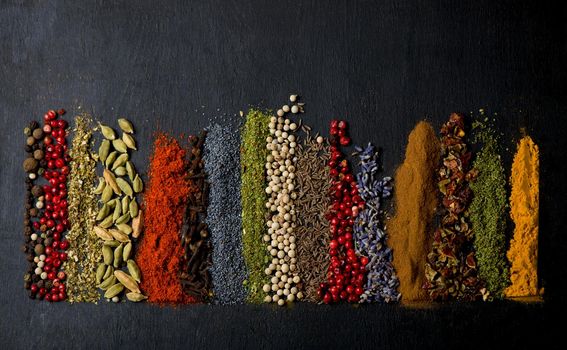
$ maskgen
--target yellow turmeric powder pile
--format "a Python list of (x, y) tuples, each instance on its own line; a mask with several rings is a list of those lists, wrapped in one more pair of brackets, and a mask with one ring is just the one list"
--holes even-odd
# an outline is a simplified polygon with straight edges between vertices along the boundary
[(511, 217), (515, 225), (514, 233), (507, 256), (511, 265), (510, 274), (511, 284), (505, 291), (506, 297), (525, 297), (538, 295), (537, 259), (538, 253), (538, 230), (539, 208), (539, 154), (538, 147), (528, 135), (520, 140), (513, 162), (510, 181), (511, 185), (511, 194), (510, 199)]

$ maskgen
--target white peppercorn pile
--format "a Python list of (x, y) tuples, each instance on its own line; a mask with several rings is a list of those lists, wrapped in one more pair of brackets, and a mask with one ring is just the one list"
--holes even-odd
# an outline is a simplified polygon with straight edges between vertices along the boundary
[(266, 140), (266, 147), (270, 152), (266, 159), (266, 177), (268, 184), (266, 191), (269, 197), (266, 206), (270, 214), (267, 221), (268, 232), (263, 239), (272, 258), (271, 262), (264, 272), (270, 279), (270, 284), (263, 285), (263, 291), (267, 293), (264, 302), (274, 302), (281, 306), (288, 302), (292, 302), (297, 299), (301, 299), (302, 295), (297, 286), (301, 282), (296, 269), (296, 238), (294, 233), (296, 217), (294, 201), (297, 195), (295, 188), (295, 165), (297, 160), (295, 156), (296, 140), (294, 133), (298, 126), (287, 118), (281, 117), (272, 117), (269, 125), (270, 133)]
[(246, 299), (247, 293), (243, 283), (247, 277), (247, 272), (242, 253), (242, 244), (241, 233), (242, 229), (240, 187), (240, 138), (237, 132), (238, 128), (214, 123), (208, 129), (208, 133), (204, 148), (205, 171), (208, 175), (210, 184), (209, 203), (206, 222), (209, 226), (213, 250), (212, 255), (212, 264), (210, 271), (212, 279), (214, 295), (213, 302), (221, 304), (232, 304), (243, 303)]

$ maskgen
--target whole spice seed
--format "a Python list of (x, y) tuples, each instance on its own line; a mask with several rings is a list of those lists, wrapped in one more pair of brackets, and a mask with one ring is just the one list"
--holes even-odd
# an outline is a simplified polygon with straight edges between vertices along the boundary
[[(141, 185), (141, 180), (135, 172), (133, 165), (129, 160), (129, 149), (135, 149), (135, 147), (129, 147), (120, 139), (115, 139), (115, 131), (109, 126), (105, 126), (100, 129), (106, 139), (102, 141), (100, 149), (109, 154), (105, 162), (106, 167), (103, 171), (104, 185), (98, 186), (95, 191), (101, 192), (101, 200), (103, 204), (95, 218), (100, 222), (94, 229), (95, 235), (99, 237), (103, 243), (102, 251), (103, 261), (107, 267), (103, 277), (104, 282), (99, 285), (100, 289), (107, 290), (105, 296), (109, 295), (108, 289), (112, 283), (117, 283), (108, 278), (113, 274), (120, 275), (125, 274), (122, 270), (131, 256), (135, 247), (134, 243), (129, 236), (133, 231), (131, 224), (140, 220), (141, 212), (138, 208), (135, 195), (132, 189), (133, 184), (124, 177), (127, 173), (131, 182), (135, 177)], [(121, 118), (118, 125), (133, 132), (131, 122)], [(115, 302), (120, 301), (121, 290), (107, 298)], [(133, 238), (139, 238), (140, 231), (138, 222), (138, 230)], [(128, 134), (128, 139), (135, 143), (134, 137)], [(125, 284), (124, 279), (119, 278), (119, 284)], [(137, 280), (142, 280), (139, 272)], [(142, 293), (138, 288), (135, 292)], [(109, 139), (114, 140), (109, 143)]]
[(397, 290), (399, 283), (392, 264), (392, 251), (386, 244), (386, 235), (380, 221), (382, 214), (380, 207), (383, 200), (390, 197), (392, 192), (391, 177), (386, 177), (380, 180), (376, 177), (379, 171), (379, 155), (374, 146), (370, 144), (365, 148), (356, 147), (356, 149), (359, 158), (360, 172), (356, 175), (359, 194), (365, 204), (354, 223), (354, 236), (358, 254), (362, 256), (361, 263), (366, 266), (367, 280), (360, 302), (394, 302), (400, 300), (400, 294)]
[(402, 302), (424, 301), (428, 299), (428, 295), (422, 287), (425, 281), (425, 262), (434, 230), (432, 226), (437, 204), (437, 192), (435, 180), (435, 173), (438, 166), (440, 151), (440, 146), (433, 128), (428, 122), (420, 121), (410, 133), (403, 163), (398, 167), (395, 173), (395, 182), (396, 190), (394, 194), (395, 214), (387, 223), (388, 233), (388, 245), (393, 249), (393, 264), (400, 283), (398, 289), (401, 295)]
[(269, 258), (262, 240), (264, 235), (267, 231), (264, 224), (265, 214), (265, 200), (266, 202), (264, 167), (268, 152), (265, 146), (265, 141), (269, 134), (270, 115), (252, 108), (246, 116), (245, 123), (242, 129), (241, 152), (241, 175), (242, 225), (243, 255), (249, 275), (247, 282), (248, 292), (248, 301), (254, 303), (261, 303), (264, 297), (262, 288), (266, 281), (264, 271), (269, 262)]
[(155, 136), (153, 153), (150, 160), (149, 175), (149, 182), (144, 197), (144, 215), (143, 220), (144, 232), (136, 256), (138, 265), (143, 275), (141, 287), (148, 295), (148, 301), (156, 303), (178, 303), (182, 304), (195, 301), (183, 292), (179, 277), (184, 252), (179, 240), (179, 234), (188, 197), (191, 190), (187, 173), (188, 164), (186, 158), (186, 149), (182, 148), (178, 141), (163, 133), (159, 133)]
[[(28, 173), (26, 181), (27, 197), (25, 221), (26, 244), (23, 248), (31, 265), (24, 277), (24, 287), (30, 290), (30, 297), (53, 302), (61, 301), (67, 299), (66, 288), (67, 275), (62, 269), (62, 264), (67, 260), (68, 256), (66, 251), (69, 247), (69, 242), (63, 238), (64, 233), (69, 227), (67, 193), (67, 177), (70, 171), (68, 164), (70, 160), (66, 139), (67, 122), (57, 117), (65, 113), (62, 109), (60, 114), (50, 109), (44, 116), (44, 125), (40, 130), (38, 122), (32, 122), (26, 131), (28, 159), (24, 163), (24, 170)], [(41, 175), (48, 183), (34, 190), (34, 181)], [(39, 149), (45, 159), (36, 160), (33, 153), (39, 156)], [(34, 193), (38, 194), (44, 192), (40, 196), (34, 199)], [(33, 205), (37, 211), (32, 212)]]
[(510, 264), (511, 285), (505, 291), (506, 297), (518, 297), (535, 296), (544, 292), (538, 290), (538, 277), (537, 272), (539, 216), (539, 151), (538, 147), (529, 136), (524, 136), (518, 144), (512, 167), (510, 182), (511, 188), (510, 205), (511, 209), (510, 214), (515, 226), (513, 237), (507, 254)]
[(96, 302), (100, 299), (97, 290), (98, 278), (95, 269), (100, 260), (100, 251), (102, 244), (94, 230), (97, 211), (97, 201), (93, 185), (97, 179), (96, 172), (96, 161), (92, 151), (93, 147), (92, 136), (92, 121), (90, 117), (85, 115), (75, 117), (74, 137), (70, 154), (72, 159), (71, 164), (71, 170), (68, 180), (69, 191), (68, 198), (68, 219), (72, 225), (67, 235), (70, 246), (68, 251), (69, 259), (63, 264), (68, 276), (67, 289), (68, 298), (70, 302)]
[(264, 190), (269, 196), (266, 206), (268, 211), (266, 224), (269, 230), (263, 237), (267, 250), (272, 257), (272, 261), (265, 270), (265, 274), (270, 278), (270, 283), (263, 284), (263, 291), (267, 294), (264, 298), (264, 302), (274, 302), (281, 306), (300, 298), (298, 287), (301, 281), (296, 269), (296, 259), (295, 229), (296, 225), (295, 200), (297, 196), (295, 176), (297, 158), (295, 156), (296, 140), (294, 132), (290, 129), (291, 121), (286, 117), (284, 112), (280, 109), (279, 117), (271, 117), (269, 125), (270, 135), (266, 139), (266, 149), (271, 152), (265, 160), (267, 186)]
[(212, 265), (210, 269), (214, 294), (214, 301), (223, 304), (234, 304), (243, 303), (246, 299), (246, 290), (243, 284), (247, 276), (242, 251), (242, 232), (240, 188), (240, 136), (231, 126), (213, 124), (208, 129), (207, 139), (204, 146), (204, 166), (210, 182), (209, 202), (206, 221), (209, 227), (212, 246)]
[(331, 155), (328, 163), (331, 180), (331, 187), (330, 192), (332, 204), (327, 216), (330, 222), (331, 240), (329, 244), (329, 254), (331, 258), (326, 282), (321, 284), (318, 295), (323, 298), (323, 302), (327, 304), (340, 301), (359, 302), (360, 298), (364, 291), (367, 258), (356, 256), (352, 233), (354, 222), (360, 210), (364, 208), (364, 203), (358, 192), (357, 185), (348, 161), (341, 151), (341, 146), (348, 146), (351, 141), (348, 135), (347, 125), (345, 121), (332, 120), (330, 124), (330, 149)]
[(180, 275), (181, 282), (184, 292), (198, 301), (203, 302), (208, 300), (212, 295), (212, 288), (209, 270), (211, 263), (211, 247), (209, 237), (208, 227), (205, 221), (208, 202), (208, 189), (209, 185), (204, 169), (204, 162), (202, 156), (202, 151), (206, 136), (206, 130), (197, 137), (193, 135), (190, 139), (189, 162), (188, 171), (189, 185), (191, 189), (180, 233), (181, 243), (185, 252)]
[(434, 235), (431, 252), (427, 255), (426, 274), (427, 280), (424, 287), (428, 292), (432, 300), (444, 300), (453, 299), (469, 301), (476, 300), (481, 297), (488, 299), (488, 293), (478, 275), (476, 259), (472, 248), (473, 234), (468, 218), (468, 209), (472, 194), (468, 185), (475, 175), (474, 171), (469, 171), (470, 153), (465, 142), (464, 118), (463, 114), (453, 113), (441, 129), (442, 165), (439, 171), (439, 189), (443, 196), (442, 206), (444, 211), (440, 225)]
[[(24, 216), (24, 233), (25, 243), (22, 247), (23, 252), (26, 254), (26, 258), (29, 263), (28, 270), (24, 276), (24, 288), (30, 290), (29, 295), (30, 299), (35, 299), (38, 295), (39, 288), (38, 283), (41, 278), (38, 264), (44, 251), (43, 241), (40, 235), (35, 232), (40, 223), (35, 224), (35, 219), (42, 213), (43, 203), (43, 188), (38, 185), (34, 185), (34, 181), (37, 177), (36, 173), (28, 173), (25, 180), (26, 186), (25, 204), (26, 212)], [(40, 145), (35, 138), (30, 136), (33, 133), (38, 134), (43, 132), (39, 127), (38, 123), (34, 121), (29, 123), (28, 127), (24, 128), (24, 134), (28, 137), (27, 147), (25, 149), (29, 157), (39, 149)], [(29, 169), (24, 163), (24, 170), (27, 174)], [(43, 160), (39, 159), (39, 165)]]
[(316, 302), (320, 300), (317, 292), (319, 287), (325, 280), (330, 258), (328, 250), (330, 240), (329, 223), (325, 216), (330, 204), (329, 192), (330, 188), (328, 162), (330, 158), (329, 143), (320, 136), (310, 136), (309, 131), (305, 131), (305, 136), (296, 151), (297, 157), (297, 166), (296, 173), (298, 193), (295, 203), (297, 216), (296, 240), (297, 250), (297, 270), (303, 284), (304, 301)]
[(486, 287), (491, 295), (499, 298), (503, 297), (504, 289), (509, 285), (509, 272), (508, 263), (505, 257), (507, 244), (506, 235), (506, 211), (507, 207), (506, 180), (501, 158), (499, 154), (498, 138), (483, 110), (480, 110), (480, 116), (473, 124), (474, 142), (482, 144), (482, 149), (478, 152), (472, 167), (479, 173), (470, 184), (473, 196), (470, 208), (470, 218), (474, 235), (474, 242), (475, 254), (478, 261), (478, 275), (486, 283)]

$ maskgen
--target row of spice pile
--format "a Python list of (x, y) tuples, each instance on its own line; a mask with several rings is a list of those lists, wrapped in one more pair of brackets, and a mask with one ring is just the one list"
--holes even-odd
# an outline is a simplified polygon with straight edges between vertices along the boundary
[[(470, 118), (471, 127), (463, 114), (453, 113), (441, 128), (439, 138), (430, 123), (421, 120), (410, 133), (405, 158), (392, 177), (381, 177), (381, 155), (376, 145), (356, 146), (351, 156), (347, 151), (352, 142), (346, 120), (332, 120), (327, 138), (314, 132), (297, 117), (305, 110), (297, 95), (290, 95), (289, 103), (273, 112), (251, 109), (236, 122), (213, 123), (198, 135), (177, 138), (163, 132), (156, 133), (146, 176), (138, 173), (133, 161), (137, 148), (134, 126), (126, 118), (118, 118), (116, 127), (94, 123), (89, 115), (77, 115), (70, 147), (66, 144), (69, 132), (64, 110), (46, 112), (42, 125), (33, 121), (26, 128), (26, 183), (25, 246), (29, 267), (24, 279), (31, 298), (54, 302), (145, 301), (161, 304), (219, 303), (226, 304), (270, 302), (281, 306), (298, 301), (331, 303), (408, 302), (458, 300), (467, 301), (536, 296), (542, 293), (538, 285), (537, 266), (539, 148), (528, 135), (520, 139), (508, 183), (502, 161), (499, 136), (485, 112)], [(512, 240), (508, 238), (506, 226), (508, 214), (514, 223)], [(480, 149), (473, 154), (471, 145)]]

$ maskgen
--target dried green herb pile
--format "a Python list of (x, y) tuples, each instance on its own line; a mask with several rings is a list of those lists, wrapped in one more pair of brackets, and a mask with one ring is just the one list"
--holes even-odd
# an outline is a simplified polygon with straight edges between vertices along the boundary
[(506, 179), (498, 146), (498, 136), (481, 109), (479, 119), (473, 123), (474, 142), (481, 144), (482, 148), (477, 154), (473, 167), (478, 174), (470, 184), (473, 196), (470, 208), (470, 218), (474, 235), (474, 246), (478, 263), (479, 277), (484, 281), (489, 292), (496, 297), (503, 297), (504, 289), (509, 285), (509, 269), (506, 257), (506, 220), (507, 202)]
[(262, 303), (264, 298), (263, 286), (267, 280), (265, 269), (269, 261), (263, 238), (267, 231), (265, 224), (265, 219), (266, 212), (265, 205), (267, 198), (265, 191), (266, 184), (265, 179), (265, 164), (268, 153), (266, 146), (266, 139), (269, 135), (270, 114), (254, 109), (250, 109), (242, 129), (241, 144), (241, 182), (243, 254), (249, 275), (247, 282), (248, 292), (248, 301), (252, 303)]
[(87, 115), (80, 115), (75, 118), (74, 135), (70, 152), (72, 160), (70, 164), (71, 169), (68, 179), (68, 217), (71, 227), (67, 235), (69, 246), (68, 253), (69, 259), (63, 264), (68, 276), (67, 285), (68, 302), (97, 302), (100, 298), (97, 288), (96, 273), (97, 265), (100, 259), (100, 251), (102, 247), (102, 243), (93, 231), (96, 220), (98, 206), (94, 186), (96, 179), (96, 155), (92, 154), (93, 142), (93, 130), (92, 119)]
[(442, 164), (439, 170), (439, 189), (443, 196), (442, 203), (443, 216), (440, 225), (434, 234), (432, 250), (427, 256), (425, 288), (428, 292), (432, 300), (448, 300), (453, 299), (469, 301), (476, 300), (482, 297), (488, 297), (478, 276), (477, 264), (473, 248), (473, 233), (468, 216), (468, 210), (472, 195), (469, 185), (470, 180), (474, 177), (474, 172), (469, 171), (471, 155), (464, 140), (465, 134), (464, 118), (462, 114), (453, 113), (449, 116), (449, 121), (441, 127)]

